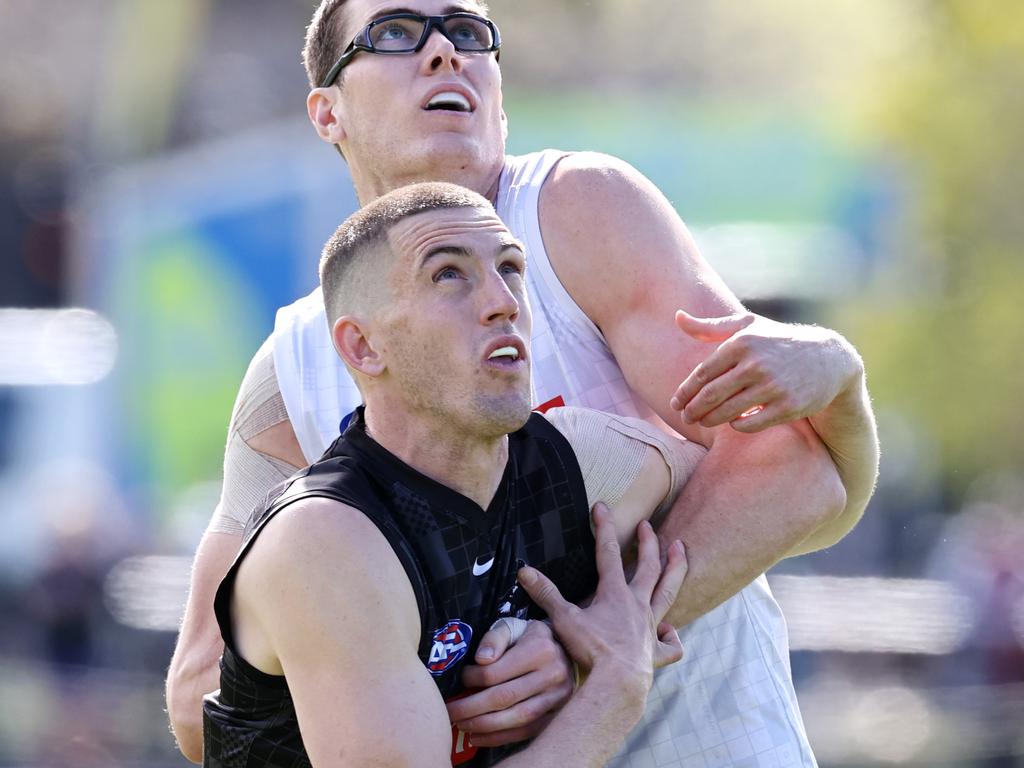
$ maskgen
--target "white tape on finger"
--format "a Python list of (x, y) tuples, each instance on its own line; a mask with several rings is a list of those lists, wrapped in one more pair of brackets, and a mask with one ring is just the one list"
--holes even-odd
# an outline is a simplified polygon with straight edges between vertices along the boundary
[(490, 630), (494, 629), (500, 624), (505, 624), (510, 634), (509, 646), (515, 644), (523, 635), (528, 625), (528, 620), (511, 617), (504, 617), (496, 621), (491, 625)]

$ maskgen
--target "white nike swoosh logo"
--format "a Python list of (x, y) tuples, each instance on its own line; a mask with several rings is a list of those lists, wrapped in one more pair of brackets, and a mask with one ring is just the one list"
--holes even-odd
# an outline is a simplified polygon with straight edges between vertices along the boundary
[(491, 567), (494, 561), (494, 555), (487, 562), (482, 564), (479, 562), (479, 558), (475, 561), (472, 568), (472, 572), (474, 576), (479, 576), (485, 574)]

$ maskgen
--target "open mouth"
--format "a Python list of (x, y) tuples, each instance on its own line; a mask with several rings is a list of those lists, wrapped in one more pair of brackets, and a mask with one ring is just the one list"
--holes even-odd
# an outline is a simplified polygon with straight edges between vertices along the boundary
[(430, 111), (445, 111), (465, 113), (470, 113), (473, 111), (472, 106), (468, 98), (463, 94), (453, 91), (442, 91), (431, 97), (423, 109)]
[(492, 342), (494, 348), (486, 355), (485, 364), (493, 369), (519, 373), (528, 365), (526, 349), (522, 340), (509, 336), (502, 339), (498, 339)]
[(520, 355), (518, 350), (513, 346), (504, 346), (493, 351), (488, 357), (489, 360), (496, 360), (509, 362), (513, 362), (519, 359)]

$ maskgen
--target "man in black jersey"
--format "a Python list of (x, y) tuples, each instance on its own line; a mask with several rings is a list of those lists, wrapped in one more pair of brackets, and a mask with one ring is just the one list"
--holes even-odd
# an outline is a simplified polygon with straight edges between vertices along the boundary
[[(344, 154), (361, 205), (414, 180), (444, 180), (475, 189), (499, 205), (513, 232), (531, 243), (531, 258), (543, 264), (554, 295), (534, 294), (536, 305), (562, 319), (543, 342), (554, 357), (540, 403), (558, 396), (621, 413), (648, 414), (710, 450), (659, 530), (666, 545), (677, 536), (687, 541), (691, 566), (685, 598), (677, 602), (671, 618), (688, 631), (695, 651), (723, 658), (721, 673), (681, 665), (660, 680), (673, 736), (698, 741), (709, 763), (726, 750), (736, 717), (735, 697), (749, 669), (764, 685), (741, 706), (747, 733), (767, 731), (782, 763), (794, 752), (813, 765), (793, 692), (783, 620), (760, 574), (781, 558), (831, 545), (851, 528), (870, 497), (878, 456), (861, 360), (848, 342), (824, 328), (781, 325), (749, 314), (700, 255), (677, 212), (649, 180), (625, 162), (597, 153), (542, 153), (507, 158), (497, 28), (477, 0), (322, 0), (311, 22), (303, 55), (309, 79), (308, 115), (319, 136)], [(257, 497), (325, 448), (313, 402), (337, 400), (349, 380), (319, 354), (325, 319), (305, 312), (317, 299), (309, 296), (281, 315), (302, 321), (284, 323), (257, 355), (242, 386), (229, 433), (223, 496), (197, 551), (188, 604), (167, 682), (168, 711), (184, 755), (200, 759), (199, 698), (216, 686), (216, 662), (222, 646), (209, 609), (212, 594), (238, 550), (243, 519)], [(485, 671), (492, 688), (453, 704), (478, 739), (501, 743), (535, 731), (534, 721), (557, 707), (570, 687), (568, 664), (537, 665), (549, 635), (535, 624), (519, 643), (489, 665), (467, 669), (467, 675)], [(507, 706), (507, 717), (482, 722), (498, 698)], [(637, 737), (651, 744), (664, 735), (653, 727)], [(721, 603), (719, 615), (703, 617)], [(552, 686), (552, 666), (561, 674)]]
[[(596, 765), (609, 759), (642, 713), (654, 664), (677, 660), (682, 653), (674, 628), (660, 622), (682, 584), (685, 563), (680, 542), (670, 547), (664, 574), (648, 516), (679, 490), (670, 459), (650, 450), (635, 467), (608, 451), (607, 464), (632, 478), (613, 512), (595, 507), (591, 534), (587, 479), (565, 434), (531, 409), (529, 354), (530, 314), (524, 291), (525, 254), (485, 198), (449, 184), (421, 184), (391, 192), (352, 216), (326, 245), (320, 271), (336, 349), (359, 385), (365, 405), (324, 457), (277, 489), (249, 524), (241, 551), (218, 590), (215, 608), (225, 643), (220, 689), (204, 701), (204, 759), (207, 766), (301, 766)], [(461, 669), (494, 621), (540, 618), (546, 610), (563, 645), (589, 677), (538, 738), (522, 752), (475, 748), (450, 726), (443, 701), (461, 693)], [(638, 543), (636, 575), (628, 585), (622, 574), (620, 547)], [(596, 589), (594, 603), (582, 610), (562, 600), (580, 601)]]

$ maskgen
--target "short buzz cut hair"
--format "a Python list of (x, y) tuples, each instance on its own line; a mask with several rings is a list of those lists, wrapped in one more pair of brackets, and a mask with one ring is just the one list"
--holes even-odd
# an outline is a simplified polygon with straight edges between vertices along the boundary
[[(344, 37), (344, 17), (340, 10), (347, 0), (321, 0), (307, 28), (302, 55), (309, 85), (311, 89), (319, 87), (335, 62), (339, 59), (348, 43), (348, 38)], [(470, 0), (470, 2), (486, 15), (489, 11), (485, 0)]]
[(361, 299), (369, 298), (357, 293), (366, 289), (366, 281), (359, 276), (371, 274), (370, 256), (390, 247), (386, 241), (388, 234), (394, 225), (408, 217), (433, 210), (468, 208), (494, 210), (490, 202), (478, 193), (457, 185), (443, 182), (425, 182), (402, 187), (382, 196), (356, 212), (343, 222), (324, 246), (319, 267), (319, 272), (328, 323), (333, 324), (345, 312), (360, 309)]

